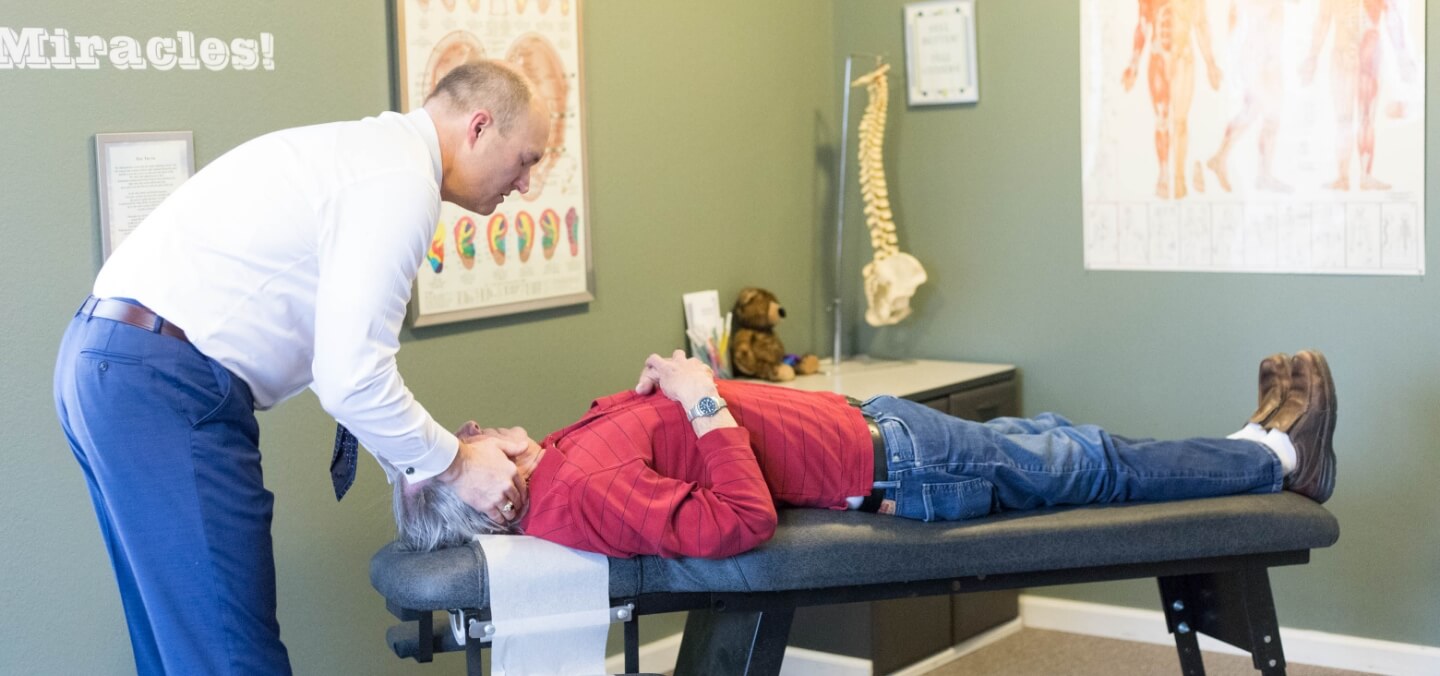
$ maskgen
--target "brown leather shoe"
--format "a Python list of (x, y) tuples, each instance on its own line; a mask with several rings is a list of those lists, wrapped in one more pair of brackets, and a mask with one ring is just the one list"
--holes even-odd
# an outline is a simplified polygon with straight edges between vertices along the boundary
[(1297, 454), (1297, 467), (1285, 480), (1285, 488), (1322, 503), (1329, 499), (1333, 491), (1336, 471), (1336, 461), (1333, 448), (1333, 435), (1336, 419), (1336, 396), (1329, 368), (1324, 356), (1319, 351), (1303, 350), (1291, 359), (1290, 385), (1284, 401), (1264, 425), (1269, 429), (1278, 429), (1289, 436)]
[(1262, 425), (1278, 409), (1285, 398), (1290, 384), (1291, 364), (1289, 354), (1277, 353), (1262, 360), (1259, 367), (1259, 384), (1258, 407), (1248, 422)]

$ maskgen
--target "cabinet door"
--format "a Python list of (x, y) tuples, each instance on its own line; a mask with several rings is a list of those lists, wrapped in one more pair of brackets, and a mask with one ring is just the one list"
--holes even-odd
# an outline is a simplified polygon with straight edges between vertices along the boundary
[[(952, 628), (951, 643), (957, 644), (1008, 621), (1018, 616), (1018, 590), (999, 591), (951, 595)], [(948, 396), (949, 413), (954, 416), (981, 422), (998, 417), (1019, 415), (1018, 390), (1014, 379), (953, 393)]]

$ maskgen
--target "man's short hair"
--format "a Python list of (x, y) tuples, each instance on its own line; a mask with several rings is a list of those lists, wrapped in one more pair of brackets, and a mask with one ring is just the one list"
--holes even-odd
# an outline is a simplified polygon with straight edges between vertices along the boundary
[(393, 509), (397, 527), (397, 542), (401, 551), (431, 551), (438, 548), (466, 544), (477, 534), (491, 534), (516, 532), (512, 526), (498, 524), (487, 516), (471, 507), (445, 482), (433, 479), (414, 487), (408, 486), (402, 474), (395, 472), (392, 476), (394, 488)]
[(488, 59), (469, 61), (452, 69), (438, 83), (426, 99), (425, 104), (441, 96), (453, 112), (465, 113), (482, 108), (488, 109), (495, 119), (498, 130), (501, 134), (507, 133), (513, 121), (528, 111), (534, 96), (533, 84), (516, 69), (500, 61)]

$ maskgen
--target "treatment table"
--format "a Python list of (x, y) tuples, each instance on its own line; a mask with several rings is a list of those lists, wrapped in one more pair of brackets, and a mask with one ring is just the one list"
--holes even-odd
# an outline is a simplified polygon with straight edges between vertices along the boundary
[[(638, 672), (638, 615), (689, 610), (675, 674), (778, 674), (796, 607), (1134, 578), (1157, 578), (1168, 630), (1175, 636), (1183, 675), (1204, 674), (1196, 633), (1201, 632), (1250, 652), (1256, 668), (1263, 674), (1284, 674), (1285, 664), (1268, 574), (1270, 567), (1307, 563), (1312, 549), (1332, 545), (1338, 538), (1338, 522), (1325, 508), (1299, 495), (1286, 492), (1161, 503), (1138, 503), (1007, 513), (967, 521), (930, 523), (850, 511), (782, 509), (775, 538), (755, 550), (724, 560), (640, 558), (610, 560), (610, 594), (615, 617), (625, 623), (626, 672)], [(488, 601), (483, 552), (474, 544), (426, 553), (401, 552), (389, 544), (371, 559), (371, 582), (402, 623), (388, 630), (387, 639), (398, 656), (428, 663), (435, 652), (466, 650), (468, 674), (481, 674)], [(434, 619), (437, 610), (450, 611), (449, 622)], [(456, 639), (461, 632), (471, 637), (462, 646)]]

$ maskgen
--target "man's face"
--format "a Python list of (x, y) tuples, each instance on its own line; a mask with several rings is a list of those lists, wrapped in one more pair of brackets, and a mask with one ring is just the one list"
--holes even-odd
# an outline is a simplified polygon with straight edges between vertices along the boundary
[(482, 215), (491, 215), (507, 195), (514, 191), (524, 192), (528, 189), (531, 169), (542, 158), (548, 135), (544, 105), (537, 99), (528, 112), (511, 123), (511, 128), (502, 134), (494, 124), (476, 124), (480, 131), (471, 128), (457, 152), (451, 167), (452, 176), (445, 176), (445, 199)]

